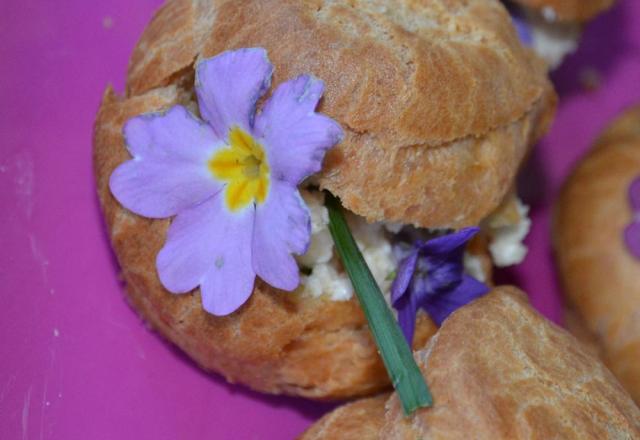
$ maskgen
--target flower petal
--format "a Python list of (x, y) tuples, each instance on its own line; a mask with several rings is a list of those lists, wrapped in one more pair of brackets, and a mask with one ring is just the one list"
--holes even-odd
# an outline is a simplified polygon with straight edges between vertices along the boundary
[(435, 323), (440, 326), (449, 315), (459, 308), (488, 293), (489, 289), (487, 286), (469, 275), (464, 275), (462, 281), (456, 289), (430, 298), (426, 303), (418, 305), (424, 308)]
[(624, 232), (624, 239), (628, 249), (632, 255), (636, 258), (640, 259), (640, 222), (635, 221), (627, 226)]
[(481, 229), (477, 227), (467, 227), (455, 232), (432, 239), (421, 245), (420, 248), (423, 253), (429, 255), (448, 255), (453, 251), (461, 247), (464, 247), (468, 241), (472, 239)]
[(418, 250), (414, 248), (412, 252), (407, 257), (403, 259), (398, 268), (396, 276), (391, 287), (391, 300), (394, 305), (404, 296), (408, 289), (415, 272), (418, 259)]
[(246, 301), (253, 289), (255, 274), (251, 266), (251, 239), (253, 232), (254, 209), (247, 209), (231, 215), (224, 208), (223, 195), (219, 194), (199, 205), (181, 212), (174, 220), (169, 229), (165, 246), (159, 252), (156, 263), (161, 282), (172, 293), (185, 293), (200, 285), (204, 309), (216, 315), (225, 315), (234, 311)]
[(412, 345), (415, 328), (416, 318), (418, 307), (416, 297), (413, 292), (409, 292), (409, 294), (403, 296), (396, 302), (394, 302), (394, 307), (398, 312), (398, 323), (410, 347)]
[(443, 291), (447, 291), (461, 282), (464, 268), (463, 261), (463, 249), (451, 253), (448, 258), (434, 257), (425, 257), (427, 269), (427, 276), (423, 278), (424, 282), (424, 287), (419, 290), (431, 295)]
[(629, 187), (628, 194), (631, 206), (634, 211), (640, 212), (640, 176), (633, 181)]
[(253, 242), (253, 267), (257, 275), (270, 285), (279, 289), (290, 291), (295, 289), (299, 283), (299, 268), (291, 253), (304, 254), (310, 242), (311, 230), (310, 214), (304, 202), (297, 189), (284, 182), (273, 181), (267, 199), (264, 203), (257, 206)]
[(237, 50), (224, 52), (212, 58), (199, 62), (196, 67), (196, 83), (195, 87), (201, 113), (204, 119), (211, 124), (216, 134), (221, 138), (226, 138), (228, 133), (232, 126), (237, 125), (249, 132), (253, 124), (256, 102), (270, 87), (273, 66), (269, 61), (266, 50), (262, 48), (245, 48)]
[(421, 254), (423, 257), (417, 266), (423, 273), (426, 269), (428, 276), (416, 279), (416, 283), (422, 281), (423, 286), (416, 287), (416, 292), (422, 295), (419, 299), (419, 303), (426, 300), (426, 296), (429, 296), (441, 291), (448, 291), (462, 281), (463, 267), (463, 260), (464, 250), (467, 243), (480, 229), (476, 227), (471, 228), (466, 228), (454, 233), (439, 237), (420, 245)]
[(117, 200), (128, 209), (142, 216), (153, 218), (162, 218), (172, 216), (184, 209), (199, 203), (211, 196), (221, 189), (221, 185), (215, 180), (207, 168), (207, 159), (222, 145), (217, 139), (209, 126), (199, 121), (183, 107), (177, 105), (163, 114), (152, 114), (139, 116), (129, 120), (123, 129), (128, 148), (134, 158), (120, 165), (110, 176), (110, 189)]
[(519, 38), (522, 43), (527, 46), (532, 46), (534, 42), (533, 39), (533, 33), (530, 25), (526, 19), (518, 16), (512, 15), (512, 21), (517, 32)]
[(266, 103), (262, 111), (256, 118), (255, 132), (257, 136), (265, 139), (272, 173), (278, 180), (285, 180), (291, 184), (296, 185), (306, 177), (320, 171), (325, 152), (330, 148), (341, 141), (343, 136), (342, 130), (336, 122), (325, 116), (314, 112), (323, 92), (323, 82), (309, 75), (303, 75), (281, 84)]

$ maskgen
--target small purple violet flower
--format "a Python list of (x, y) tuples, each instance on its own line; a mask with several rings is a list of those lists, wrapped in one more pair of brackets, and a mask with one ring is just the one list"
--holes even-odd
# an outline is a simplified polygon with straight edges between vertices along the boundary
[(393, 306), (397, 309), (399, 323), (405, 337), (411, 346), (413, 338), (417, 310), (422, 307), (438, 326), (454, 311), (488, 292), (489, 288), (484, 284), (469, 275), (464, 274), (463, 256), (466, 245), (471, 238), (478, 233), (479, 228), (471, 227), (427, 241), (416, 241), (409, 252), (402, 260), (391, 288), (391, 298)]
[(629, 251), (635, 258), (640, 259), (640, 176), (633, 181), (629, 187), (628, 194), (629, 201), (633, 212), (633, 221), (625, 228), (624, 235), (624, 240)]
[(514, 15), (513, 14), (512, 19), (513, 23), (517, 31), (520, 41), (526, 46), (533, 46), (533, 33), (530, 24), (525, 20), (527, 19)]
[(514, 26), (522, 43), (526, 46), (531, 46), (533, 43), (533, 32), (529, 23), (524, 15), (524, 13), (515, 6), (510, 5), (506, 5), (508, 11), (511, 17)]
[(251, 295), (256, 275), (275, 288), (290, 291), (299, 285), (299, 269), (292, 255), (305, 253), (309, 244), (311, 230), (309, 212), (296, 187), (303, 179), (320, 170), (325, 152), (343, 138), (342, 130), (335, 121), (314, 111), (324, 89), (323, 82), (307, 74), (280, 84), (258, 114), (255, 103), (270, 89), (273, 68), (263, 48), (250, 48), (226, 52), (197, 64), (195, 86), (202, 121), (180, 105), (165, 112), (142, 115), (129, 120), (123, 129), (127, 147), (133, 158), (119, 166), (111, 175), (110, 186), (113, 195), (123, 206), (139, 215), (152, 218), (175, 217), (169, 228), (165, 245), (158, 254), (156, 264), (160, 281), (172, 293), (186, 293), (200, 286), (204, 310), (216, 315), (226, 315), (238, 309)]

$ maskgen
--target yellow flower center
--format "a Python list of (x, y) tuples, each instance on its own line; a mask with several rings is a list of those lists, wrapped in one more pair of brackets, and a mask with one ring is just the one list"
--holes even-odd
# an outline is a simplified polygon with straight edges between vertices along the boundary
[(216, 179), (226, 181), (225, 200), (228, 208), (232, 211), (237, 211), (252, 203), (263, 203), (268, 193), (270, 181), (270, 171), (264, 149), (250, 134), (235, 126), (229, 132), (229, 146), (216, 152), (208, 163), (209, 170)]

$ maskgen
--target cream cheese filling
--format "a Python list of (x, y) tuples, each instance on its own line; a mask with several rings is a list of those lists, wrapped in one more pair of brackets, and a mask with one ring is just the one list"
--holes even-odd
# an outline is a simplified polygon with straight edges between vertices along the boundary
[(543, 8), (538, 12), (530, 10), (521, 7), (513, 6), (516, 9), (515, 16), (526, 24), (529, 36), (531, 41), (527, 43), (538, 55), (546, 61), (550, 69), (555, 69), (561, 64), (565, 57), (577, 50), (582, 31), (581, 27), (578, 23), (558, 21), (557, 14), (553, 8), (548, 6)]
[[(295, 257), (302, 271), (300, 287), (296, 291), (301, 294), (316, 297), (324, 296), (333, 301), (346, 301), (352, 299), (354, 292), (350, 279), (342, 269), (334, 248), (333, 241), (328, 228), (329, 220), (328, 212), (324, 204), (324, 194), (318, 191), (301, 190), (301, 194), (310, 211), (312, 232), (310, 245), (306, 254)], [(374, 277), (385, 297), (389, 302), (389, 293), (397, 265), (392, 246), (392, 236), (400, 232), (402, 225), (387, 223), (367, 223), (365, 219), (347, 211), (347, 220), (357, 244)], [(487, 281), (481, 258), (465, 252), (464, 263), (466, 272), (480, 281)], [(510, 240), (515, 238), (517, 234), (510, 234), (505, 230), (496, 235), (498, 250), (507, 243), (512, 244)], [(521, 240), (516, 242), (521, 244)]]
[(523, 242), (530, 230), (531, 226), (531, 221), (528, 215), (529, 211), (529, 207), (523, 204), (519, 198), (514, 197), (507, 205), (501, 208), (498, 212), (488, 219), (486, 228), (490, 237), (489, 250), (493, 261), (497, 267), (505, 267), (520, 264), (525, 258), (529, 250)]
[(580, 26), (576, 23), (562, 23), (551, 21), (546, 18), (536, 17), (529, 17), (527, 20), (530, 26), (532, 38), (532, 47), (535, 52), (545, 60), (551, 69), (557, 68), (563, 62), (564, 58), (577, 50), (581, 33)]
[[(303, 190), (301, 193), (311, 213), (312, 234), (309, 249), (306, 254), (297, 257), (298, 264), (311, 273), (301, 276), (302, 293), (317, 297), (325, 294), (331, 299), (337, 301), (346, 301), (352, 298), (354, 293), (352, 285), (348, 277), (340, 267), (338, 258), (335, 254), (333, 241), (328, 228), (329, 219), (327, 210), (324, 204), (324, 193)], [(353, 214), (347, 212), (347, 220), (357, 244), (374, 277), (380, 288), (386, 295), (389, 291), (396, 265), (390, 241), (383, 224), (379, 223), (368, 224), (364, 219)]]

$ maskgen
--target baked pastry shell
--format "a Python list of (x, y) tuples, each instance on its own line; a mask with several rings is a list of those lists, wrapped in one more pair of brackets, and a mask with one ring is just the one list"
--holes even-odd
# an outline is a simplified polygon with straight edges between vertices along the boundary
[[(125, 280), (129, 302), (154, 329), (181, 348), (204, 369), (221, 373), (229, 382), (241, 382), (256, 390), (325, 399), (368, 395), (390, 386), (357, 300), (338, 302), (278, 291), (258, 281), (249, 302), (229, 317), (215, 317), (202, 310), (199, 290), (176, 296), (165, 290), (156, 275), (155, 258), (165, 239), (170, 220), (153, 220), (136, 216), (118, 204), (109, 191), (108, 178), (117, 166), (130, 158), (121, 132), (125, 121), (139, 114), (161, 111), (181, 103), (197, 113), (193, 90), (194, 64), (203, 58), (238, 47), (265, 46), (276, 70), (273, 85), (302, 73), (312, 73), (326, 82), (326, 92), (318, 110), (337, 120), (346, 131), (345, 140), (328, 154), (322, 171), (314, 181), (340, 197), (345, 207), (371, 221), (382, 220), (433, 228), (475, 225), (497, 208), (512, 188), (514, 177), (531, 144), (547, 129), (555, 109), (555, 95), (548, 81), (544, 65), (518, 42), (505, 9), (496, 1), (379, 1), (368, 2), (268, 0), (200, 1), (173, 0), (163, 6), (146, 29), (131, 58), (125, 97), (106, 90), (95, 126), (94, 163), (98, 191), (109, 234)], [(419, 318), (415, 344), (423, 344), (436, 329), (426, 316)], [(479, 252), (488, 272), (491, 266), (483, 250)]]
[(633, 214), (628, 198), (628, 188), (632, 181), (640, 175), (640, 106), (628, 110), (608, 127), (589, 153), (579, 162), (566, 182), (556, 205), (553, 229), (553, 242), (559, 274), (569, 303), (602, 347), (603, 359), (636, 400), (640, 403), (640, 261), (633, 257), (626, 247), (623, 237), (624, 228), (633, 221)]
[(411, 417), (405, 417), (396, 393), (362, 400), (343, 406), (326, 415), (301, 436), (301, 440), (341, 439), (348, 440), (476, 439), (555, 438), (583, 440), (592, 439), (636, 438), (640, 436), (640, 410), (607, 368), (570, 334), (541, 317), (529, 304), (524, 294), (515, 288), (504, 286), (453, 313), (426, 346), (414, 354), (435, 398), (433, 408), (419, 410)]

